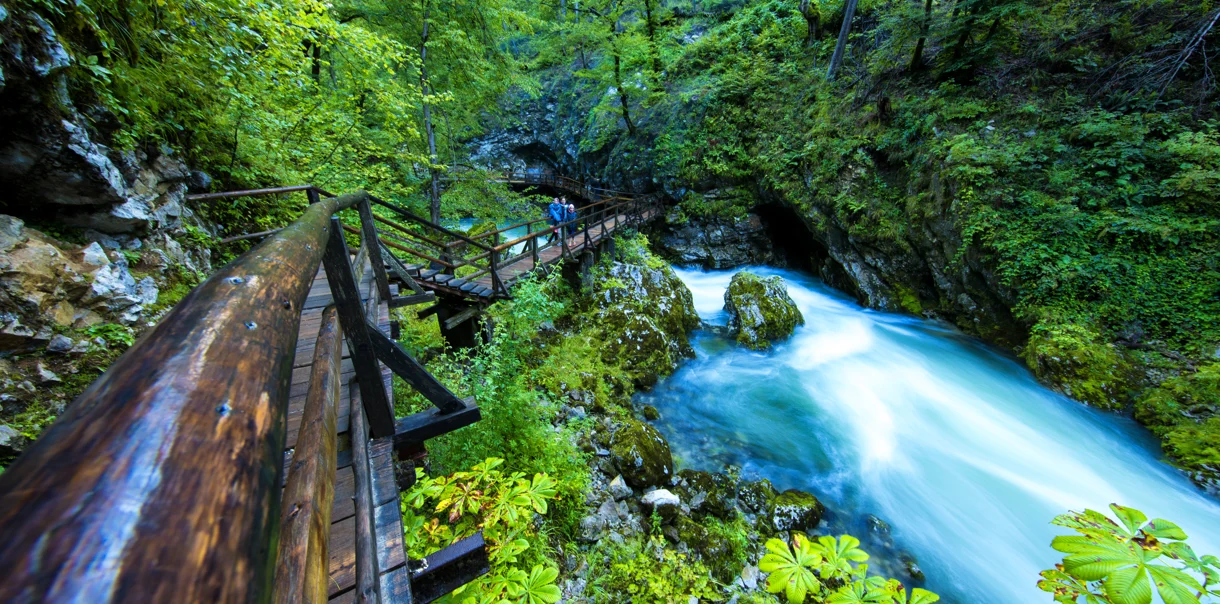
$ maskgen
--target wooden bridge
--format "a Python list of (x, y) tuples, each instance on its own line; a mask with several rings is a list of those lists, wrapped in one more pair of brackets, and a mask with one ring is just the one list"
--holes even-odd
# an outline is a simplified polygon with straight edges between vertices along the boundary
[[(530, 221), (470, 238), (364, 192), (338, 196), (307, 186), (192, 196), (195, 201), (304, 192), (311, 203), (299, 220), (278, 231), (199, 285), (90, 386), (31, 447), (0, 476), (0, 602), (204, 601), (215, 602), (430, 602), (489, 570), (481, 534), (466, 538), (421, 560), (406, 559), (398, 492), (414, 483), (413, 461), (423, 454), (425, 441), (481, 419), (473, 399), (458, 399), (394, 341), (396, 328), (388, 309), (409, 304), (432, 304), (420, 314), (435, 314), (450, 341), (473, 340), (487, 328), (474, 319), (490, 302), (511, 297), (512, 284), (525, 273), (570, 259), (579, 267), (612, 244), (614, 231), (659, 216), (656, 199), (617, 196), (593, 202), (569, 225), (580, 233), (548, 243), (549, 230)], [(399, 419), (394, 412), (391, 381), (395, 374), (422, 394), (435, 408)], [(334, 213), (354, 208), (359, 226), (344, 226)], [(505, 232), (525, 227), (527, 234), (508, 241)], [(396, 251), (428, 264), (403, 262)], [(345, 231), (359, 244), (353, 255)]]

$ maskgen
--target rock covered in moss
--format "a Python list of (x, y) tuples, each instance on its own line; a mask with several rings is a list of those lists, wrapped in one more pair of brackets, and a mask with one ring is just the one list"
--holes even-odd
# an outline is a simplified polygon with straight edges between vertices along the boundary
[(1083, 324), (1042, 322), (1034, 326), (1024, 352), (1025, 361), (1037, 376), (1076, 400), (1104, 409), (1117, 410), (1125, 406), (1130, 398), (1132, 369), (1125, 354), (1093, 328)]
[(711, 515), (721, 519), (728, 519), (735, 509), (735, 490), (731, 479), (724, 475), (689, 469), (685, 469), (678, 472), (679, 483), (678, 490), (694, 514), (701, 516)]
[(783, 279), (777, 276), (764, 278), (745, 271), (734, 274), (725, 296), (725, 308), (729, 315), (729, 328), (738, 343), (755, 350), (768, 348), (771, 341), (790, 336), (798, 325), (804, 325), (804, 318), (788, 293)]
[(673, 475), (673, 461), (669, 445), (662, 435), (650, 425), (636, 420), (627, 420), (614, 435), (610, 450), (611, 458), (627, 484), (635, 488), (644, 488), (652, 486), (664, 486), (669, 484)]
[(651, 387), (659, 377), (671, 373), (681, 359), (693, 357), (693, 351), (686, 334), (700, 324), (691, 293), (668, 265), (658, 262), (656, 266), (614, 263), (597, 283), (593, 296), (595, 318), (602, 327), (605, 338), (603, 357), (607, 362), (619, 364), (633, 381), (644, 387)]
[(711, 569), (718, 580), (726, 582), (730, 581), (737, 568), (740, 568), (738, 561), (734, 559), (732, 544), (722, 532), (710, 530), (699, 523), (686, 517), (679, 517), (674, 525), (677, 530), (678, 542), (683, 543)]
[(743, 509), (747, 512), (769, 514), (777, 495), (777, 491), (769, 480), (764, 479), (753, 481), (742, 481), (738, 486), (737, 498)]
[(811, 531), (818, 525), (825, 511), (823, 504), (812, 494), (794, 489), (790, 489), (781, 493), (775, 498), (772, 513), (772, 522), (777, 531)]

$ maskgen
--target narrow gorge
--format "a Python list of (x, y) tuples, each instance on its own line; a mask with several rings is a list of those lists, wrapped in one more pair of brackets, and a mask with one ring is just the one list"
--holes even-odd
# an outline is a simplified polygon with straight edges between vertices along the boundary
[(1217, 6), (1180, 0), (579, 0), (529, 1), (313, 0), (15, 0), (0, 7), (0, 543), (2, 599), (17, 601), (284, 601), (890, 604), (1220, 602), (1220, 166)]

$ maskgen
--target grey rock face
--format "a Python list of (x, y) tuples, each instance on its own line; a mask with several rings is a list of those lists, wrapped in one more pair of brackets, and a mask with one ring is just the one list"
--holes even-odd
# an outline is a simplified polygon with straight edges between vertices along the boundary
[(722, 218), (699, 218), (679, 222), (672, 211), (658, 243), (661, 253), (679, 265), (696, 266), (711, 269), (723, 269), (752, 264), (767, 264), (776, 262), (775, 251), (759, 216), (751, 213), (740, 219)]

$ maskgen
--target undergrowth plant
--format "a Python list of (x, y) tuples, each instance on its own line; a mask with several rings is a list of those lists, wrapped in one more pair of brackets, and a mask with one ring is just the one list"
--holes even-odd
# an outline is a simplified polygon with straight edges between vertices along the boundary
[(619, 544), (607, 540), (588, 555), (589, 564), (597, 569), (597, 573), (590, 573), (590, 581), (586, 592), (596, 604), (616, 604), (622, 602), (632, 602), (636, 604), (668, 604), (672, 602), (687, 602), (691, 597), (704, 601), (718, 602), (725, 600), (720, 587), (711, 577), (709, 570), (702, 563), (667, 547), (664, 538), (657, 534), (648, 538), (629, 541)]
[(1167, 604), (1194, 604), (1220, 601), (1220, 559), (1212, 555), (1198, 555), (1186, 542), (1187, 534), (1174, 523), (1159, 518), (1149, 521), (1144, 512), (1112, 503), (1110, 508), (1118, 522), (1102, 513), (1089, 509), (1057, 516), (1051, 524), (1075, 530), (1078, 535), (1060, 535), (1052, 540), (1051, 547), (1067, 555), (1057, 567), (1042, 572), (1038, 587), (1052, 594), (1059, 604), (1147, 604), (1152, 602), (1154, 586), (1161, 600)]
[(783, 592), (789, 604), (802, 604), (810, 595), (831, 604), (931, 604), (940, 600), (939, 596), (922, 588), (915, 588), (909, 592), (898, 580), (867, 575), (869, 555), (859, 548), (859, 540), (849, 535), (842, 535), (837, 539), (831, 536), (822, 536), (812, 542), (802, 534), (795, 533), (790, 544), (778, 539), (769, 539), (766, 544), (768, 552), (759, 562), (759, 570), (770, 573), (766, 582), (767, 591), (773, 593)]
[(467, 471), (431, 478), (418, 471), (417, 482), (402, 498), (405, 543), (410, 558), (421, 559), (428, 554), (481, 531), (487, 543), (491, 572), (457, 589), (440, 601), (467, 604), (509, 603), (514, 604), (554, 604), (562, 595), (555, 583), (559, 571), (546, 561), (533, 521), (535, 514), (547, 514), (549, 504), (557, 495), (556, 482), (546, 474), (536, 472), (531, 479), (521, 472), (505, 473), (496, 468), (504, 464), (504, 459), (490, 458)]

